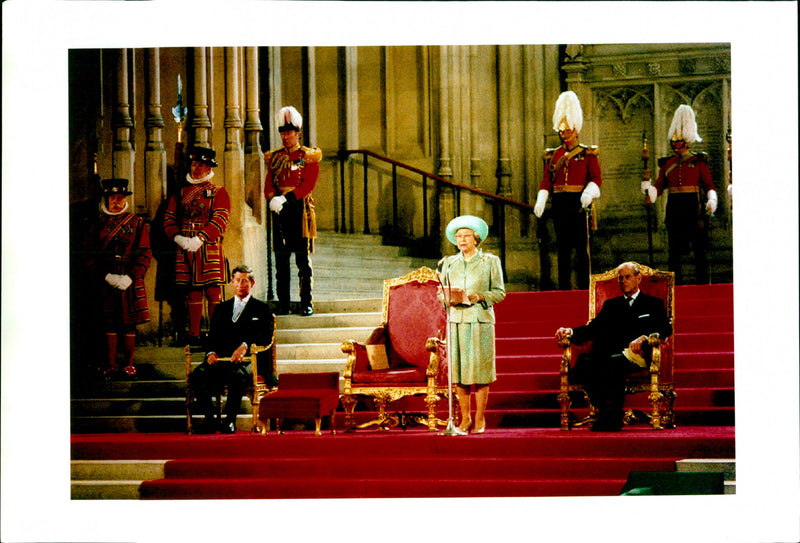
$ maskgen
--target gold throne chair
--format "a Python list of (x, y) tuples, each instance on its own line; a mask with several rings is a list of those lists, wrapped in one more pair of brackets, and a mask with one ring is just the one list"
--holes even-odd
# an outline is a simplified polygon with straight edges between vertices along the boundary
[(446, 311), (437, 297), (439, 281), (436, 271), (423, 267), (401, 277), (385, 280), (383, 289), (382, 324), (372, 332), (364, 343), (351, 340), (343, 342), (341, 349), (347, 355), (342, 402), (345, 412), (345, 431), (355, 430), (354, 410), (359, 397), (372, 399), (378, 411), (378, 419), (362, 424), (360, 428), (376, 425), (384, 429), (405, 424), (397, 413), (388, 413), (391, 403), (408, 397), (423, 395), (428, 414), (421, 421), (431, 431), (446, 423), (435, 416), (439, 399), (448, 393), (447, 364), (444, 337), (446, 326)]
[[(673, 375), (674, 355), (674, 332), (669, 338), (660, 338), (655, 333), (647, 339), (652, 348), (652, 361), (649, 368), (645, 368), (628, 376), (625, 389), (625, 395), (647, 393), (650, 407), (650, 413), (641, 412), (642, 417), (648, 419), (653, 429), (674, 428), (674, 404), (676, 397)], [(569, 382), (569, 370), (580, 355), (591, 351), (591, 341), (574, 345), (568, 338), (558, 343), (563, 350), (560, 365), (560, 388), (558, 399), (561, 410), (560, 426), (562, 430), (568, 430), (573, 426), (581, 426), (594, 418), (596, 412), (582, 386)], [(664, 300), (668, 318), (673, 327), (675, 314), (674, 299), (675, 276), (673, 272), (661, 271), (637, 264), (642, 278), (639, 288), (644, 293)], [(594, 319), (606, 300), (622, 295), (617, 279), (617, 268), (602, 273), (591, 275), (589, 290), (589, 320)], [(588, 416), (574, 423), (570, 411), (572, 402), (570, 393), (583, 393), (589, 410)], [(637, 410), (626, 408), (624, 418), (626, 425), (638, 421)]]

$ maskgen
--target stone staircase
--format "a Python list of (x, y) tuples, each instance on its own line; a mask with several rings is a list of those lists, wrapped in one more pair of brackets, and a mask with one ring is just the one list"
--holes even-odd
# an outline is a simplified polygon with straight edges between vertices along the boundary
[[(322, 301), (345, 300), (381, 297), (384, 279), (403, 275), (420, 267), (425, 266), (435, 268), (436, 260), (408, 256), (408, 250), (402, 247), (382, 245), (380, 236), (356, 234), (341, 234), (330, 231), (325, 231), (318, 234), (312, 259), (314, 274), (313, 294), (315, 302)], [(299, 300), (298, 292), (292, 292), (293, 299)]]

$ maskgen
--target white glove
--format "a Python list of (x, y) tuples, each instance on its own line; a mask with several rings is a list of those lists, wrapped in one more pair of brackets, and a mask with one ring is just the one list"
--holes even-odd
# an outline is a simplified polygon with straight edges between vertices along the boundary
[(115, 274), (108, 273), (105, 277), (105, 281), (111, 286), (119, 288), (119, 283), (122, 276)]
[(279, 214), (281, 211), (283, 206), (287, 200), (285, 196), (280, 195), (272, 198), (269, 204), (270, 209), (274, 212)]
[(715, 214), (717, 207), (717, 194), (715, 190), (709, 190), (707, 194), (707, 198), (706, 211), (711, 215)]
[(130, 287), (131, 283), (132, 285), (132, 280), (130, 276), (126, 275), (121, 275), (117, 284), (116, 287), (121, 290), (125, 290)]
[(657, 189), (652, 186), (651, 180), (641, 181), (641, 190), (643, 194), (648, 196), (651, 203), (655, 203), (657, 196)]
[(537, 200), (534, 207), (534, 213), (537, 218), (541, 218), (545, 209), (545, 207), (549, 194), (548, 190), (540, 190), (537, 196)]
[(203, 240), (198, 237), (199, 236), (195, 236), (187, 240), (186, 245), (186, 250), (190, 252), (196, 252), (203, 244)]
[(728, 184), (727, 187), (728, 196), (731, 197), (732, 197), (732, 184)]
[(189, 238), (186, 237), (181, 235), (177, 235), (172, 239), (184, 250), (188, 250), (189, 244), (188, 246)]
[(586, 209), (591, 205), (593, 199), (600, 196), (600, 188), (593, 182), (589, 182), (586, 186), (580, 198), (580, 201), (583, 208)]

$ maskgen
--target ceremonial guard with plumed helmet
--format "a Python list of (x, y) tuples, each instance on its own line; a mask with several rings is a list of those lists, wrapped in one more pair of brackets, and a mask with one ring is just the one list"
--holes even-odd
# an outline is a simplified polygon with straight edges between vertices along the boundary
[(556, 238), (558, 261), (558, 289), (571, 289), (572, 252), (575, 251), (575, 267), (578, 287), (582, 289), (588, 288), (590, 268), (588, 237), (589, 223), (586, 214), (591, 208), (593, 199), (600, 197), (601, 174), (597, 147), (578, 144), (578, 137), (583, 125), (582, 109), (577, 95), (571, 91), (561, 93), (556, 103), (553, 118), (553, 129), (558, 132), (562, 145), (555, 149), (548, 149), (545, 153), (545, 165), (543, 178), (534, 208), (534, 214), (540, 219), (543, 215), (548, 197), (552, 194), (552, 214)]
[[(97, 282), (102, 284), (101, 293), (103, 308), (103, 321), (108, 353), (108, 367), (103, 374), (108, 378), (116, 377), (121, 370), (130, 377), (137, 374), (133, 363), (137, 325), (149, 321), (150, 317), (144, 279), (151, 260), (149, 231), (144, 219), (132, 213), (127, 198), (132, 192), (128, 190), (128, 179), (113, 178), (101, 181), (103, 199), (100, 205), (100, 215), (93, 241), (95, 245), (87, 261), (88, 268)], [(116, 361), (117, 351), (120, 346), (126, 365), (121, 369)]]
[(213, 183), (213, 168), (217, 166), (214, 149), (195, 146), (189, 149), (190, 170), (186, 177), (186, 183), (169, 201), (164, 218), (164, 230), (167, 236), (176, 243), (175, 284), (186, 292), (186, 302), (189, 319), (189, 342), (198, 344), (203, 310), (203, 295), (207, 301), (209, 318), (221, 298), (221, 285), (227, 282), (227, 269), (222, 244), (230, 213), (230, 199), (226, 189)]
[(301, 145), (303, 118), (293, 106), (286, 106), (276, 114), (276, 124), (282, 140), (283, 146), (265, 154), (266, 174), (264, 193), (272, 214), (273, 249), (276, 261), (276, 282), (279, 305), (276, 314), (288, 314), (290, 310), (290, 257), (293, 252), (298, 271), (301, 313), (304, 317), (313, 314), (312, 299), (312, 268), (310, 254), (313, 250), (313, 241), (316, 237), (316, 220), (312, 193), (317, 181), (322, 153), (319, 148), (310, 148)]
[(706, 251), (707, 241), (706, 237), (705, 214), (714, 215), (717, 207), (717, 194), (711, 177), (707, 154), (691, 152), (689, 146), (694, 143), (702, 141), (698, 134), (695, 112), (689, 105), (680, 105), (675, 111), (668, 135), (674, 156), (659, 159), (659, 174), (654, 186), (649, 180), (642, 182), (642, 191), (654, 202), (665, 190), (669, 191), (666, 212), (666, 224), (669, 242), (668, 268), (675, 273), (677, 281), (683, 281), (681, 274), (681, 257), (693, 248), (695, 259), (697, 284), (706, 284), (710, 281)]

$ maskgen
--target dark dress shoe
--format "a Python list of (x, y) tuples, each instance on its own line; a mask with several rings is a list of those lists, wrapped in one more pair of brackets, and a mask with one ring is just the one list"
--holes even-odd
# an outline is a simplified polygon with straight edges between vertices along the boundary
[(282, 316), (291, 314), (290, 313), (290, 309), (288, 305), (280, 305), (276, 308), (275, 313), (275, 315)]
[(622, 430), (623, 424), (621, 421), (612, 421), (600, 419), (593, 423), (590, 430), (593, 432), (619, 432)]
[(209, 420), (205, 420), (199, 424), (194, 427), (193, 433), (198, 434), (204, 435), (215, 434), (217, 430), (217, 424), (213, 421)]
[(309, 305), (302, 308), (302, 313), (301, 311), (302, 316), (309, 316), (313, 315), (313, 309), (311, 305)]
[(222, 424), (220, 429), (220, 433), (225, 434), (234, 434), (236, 431), (236, 426), (234, 422), (229, 422), (227, 421)]

